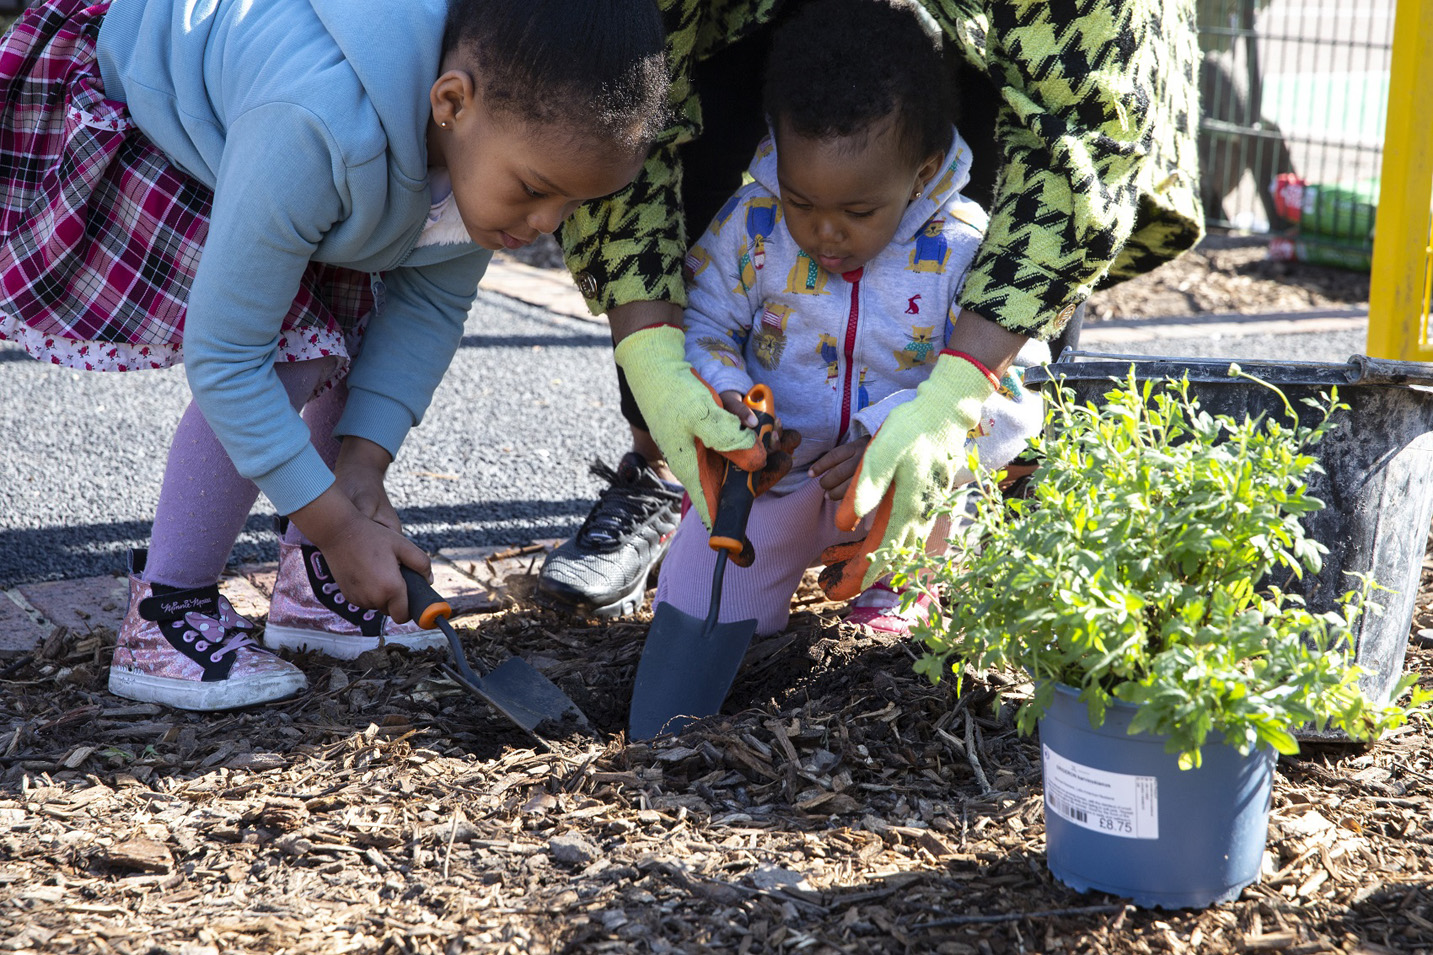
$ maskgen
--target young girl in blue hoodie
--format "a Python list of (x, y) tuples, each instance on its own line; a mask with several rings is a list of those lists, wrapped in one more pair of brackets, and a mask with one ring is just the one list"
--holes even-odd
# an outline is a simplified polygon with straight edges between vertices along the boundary
[[(898, 0), (813, 0), (778, 30), (769, 55), (763, 99), (773, 136), (761, 144), (749, 169), (750, 180), (724, 205), (686, 258), (685, 358), (730, 412), (752, 427), (757, 421), (741, 399), (756, 383), (770, 387), (789, 451), (792, 431), (800, 434), (789, 473), (754, 502), (747, 527), (755, 562), (725, 570), (719, 621), (756, 620), (756, 634), (776, 633), (787, 624), (792, 598), (805, 570), (817, 562), (858, 582), (868, 566), (858, 543), (868, 534), (851, 513), (848, 491), (873, 433), (929, 379), (958, 311), (957, 298), (987, 223), (983, 209), (961, 193), (971, 166), (970, 149), (952, 126), (938, 46), (924, 30), (914, 7)], [(983, 467), (1008, 464), (1040, 426), (1044, 407), (1022, 384), (1023, 366), (1049, 358), (1047, 345), (1031, 340), (1003, 378), (981, 369), (995, 387), (970, 432), (952, 435), (942, 452), (952, 469), (951, 484), (971, 479), (964, 467), (971, 446), (978, 448)], [(697, 507), (681, 521), (663, 563), (654, 604), (667, 604), (700, 621), (708, 613), (715, 556)], [(907, 633), (912, 618), (883, 579), (855, 599), (847, 619), (880, 631)], [(946, 546), (938, 528), (929, 546)]]
[(131, 600), (111, 664), (110, 690), (122, 696), (202, 711), (279, 699), (304, 687), (303, 673), (255, 642), (256, 629), (218, 594), (217, 581), (259, 491), (289, 520), (265, 643), (352, 657), (384, 641), (422, 647), (431, 637), (410, 627), (400, 563), (427, 574), (427, 556), (406, 538), (382, 484), (386, 468), (426, 408), (460, 341), (463, 323), (492, 250), (518, 247), (555, 228), (581, 202), (619, 190), (634, 178), (661, 123), (667, 84), (659, 13), (647, 0), (138, 0), (49, 0), (26, 13), (0, 44), (0, 333), (39, 359), (72, 368), (127, 371), (184, 362), (193, 397), (171, 446), (149, 548), (131, 556)]

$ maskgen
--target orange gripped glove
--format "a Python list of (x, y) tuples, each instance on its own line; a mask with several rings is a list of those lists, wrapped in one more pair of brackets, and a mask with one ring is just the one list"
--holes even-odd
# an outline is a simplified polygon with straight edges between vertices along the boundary
[[(800, 432), (793, 430), (782, 430), (778, 441), (771, 443), (768, 435), (766, 464), (752, 474), (751, 484), (754, 498), (762, 495), (788, 474), (793, 464), (793, 453), (801, 442)], [(704, 464), (701, 481), (708, 511), (714, 518), (718, 513), (718, 504), (726, 471), (725, 458), (702, 449), (698, 441), (699, 459)], [(755, 555), (749, 540), (743, 538), (741, 551), (730, 555), (731, 562), (742, 567), (749, 567), (754, 561)]]
[(854, 530), (866, 514), (872, 514), (871, 529), (862, 540), (830, 547), (821, 557), (827, 565), (818, 579), (830, 599), (849, 599), (875, 583), (882, 571), (871, 556), (886, 544), (922, 545), (934, 522), (934, 510), (950, 492), (966, 451), (967, 436), (979, 417), (983, 403), (994, 393), (999, 378), (966, 354), (946, 351), (939, 356), (929, 377), (918, 386), (916, 398), (893, 410), (870, 441), (834, 519), (839, 530)]
[[(871, 556), (885, 538), (892, 511), (895, 489), (892, 485), (872, 513), (870, 530), (861, 539), (828, 547), (822, 552), (821, 561), (825, 564), (818, 577), (819, 586), (830, 600), (849, 600), (859, 595), (865, 587), (864, 580), (873, 569), (873, 561)], [(839, 529), (854, 530), (861, 520), (854, 512), (854, 495), (848, 491), (839, 504), (835, 520)], [(860, 476), (859, 466), (853, 481)]]
[(670, 325), (656, 325), (633, 332), (617, 345), (614, 353), (654, 439), (675, 476), (688, 491), (705, 526), (710, 530), (712, 518), (711, 494), (718, 493), (726, 460), (751, 473), (765, 468), (768, 450), (737, 418), (722, 407), (719, 397), (686, 360), (684, 330)]

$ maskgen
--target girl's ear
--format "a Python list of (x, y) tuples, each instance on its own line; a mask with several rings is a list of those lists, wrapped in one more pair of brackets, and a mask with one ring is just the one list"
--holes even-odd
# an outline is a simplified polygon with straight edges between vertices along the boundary
[(430, 90), (430, 103), (433, 121), (443, 128), (449, 128), (456, 124), (465, 110), (469, 109), (474, 102), (475, 92), (474, 82), (470, 73), (461, 69), (450, 69), (439, 76)]

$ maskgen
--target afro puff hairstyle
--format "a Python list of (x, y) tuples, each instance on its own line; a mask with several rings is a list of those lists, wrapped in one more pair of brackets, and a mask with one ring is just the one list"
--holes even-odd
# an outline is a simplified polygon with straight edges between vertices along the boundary
[(492, 106), (530, 122), (565, 126), (623, 146), (645, 149), (667, 121), (666, 99), (670, 81), (664, 53), (664, 33), (660, 14), (652, 0), (451, 0), (443, 40), (444, 52), (456, 50), (476, 63), (484, 96)]

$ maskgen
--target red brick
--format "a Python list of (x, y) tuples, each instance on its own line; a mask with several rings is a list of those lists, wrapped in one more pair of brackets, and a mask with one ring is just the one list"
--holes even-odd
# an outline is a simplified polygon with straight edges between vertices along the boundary
[(21, 595), (51, 623), (82, 633), (101, 627), (117, 631), (126, 611), (128, 599), (128, 580), (122, 577), (100, 576), (73, 580), (21, 585), (17, 588)]
[(481, 580), (465, 572), (462, 567), (448, 561), (440, 554), (432, 560), (435, 590), (448, 601), (454, 612), (454, 616), (495, 611), (501, 607), (501, 597)]
[(471, 579), (481, 593), (487, 595), (488, 605), (484, 609), (489, 611), (499, 609), (509, 592), (508, 581), (510, 577), (534, 577), (540, 569), (547, 553), (562, 542), (555, 539), (536, 541), (529, 545), (471, 548), (455, 548), (442, 550), (434, 566), (443, 561), (449, 562), (461, 574)]
[(25, 610), (4, 594), (0, 592), (0, 652), (31, 650), (47, 636), (47, 631), (34, 621)]
[(220, 591), (230, 602), (238, 613), (252, 620), (258, 620), (267, 616), (269, 609), (269, 591), (262, 590), (252, 582), (249, 576), (237, 574), (226, 574), (220, 581)]
[(277, 563), (262, 563), (260, 564), (245, 564), (238, 567), (236, 573), (243, 577), (261, 593), (267, 596), (272, 596), (277, 569)]

